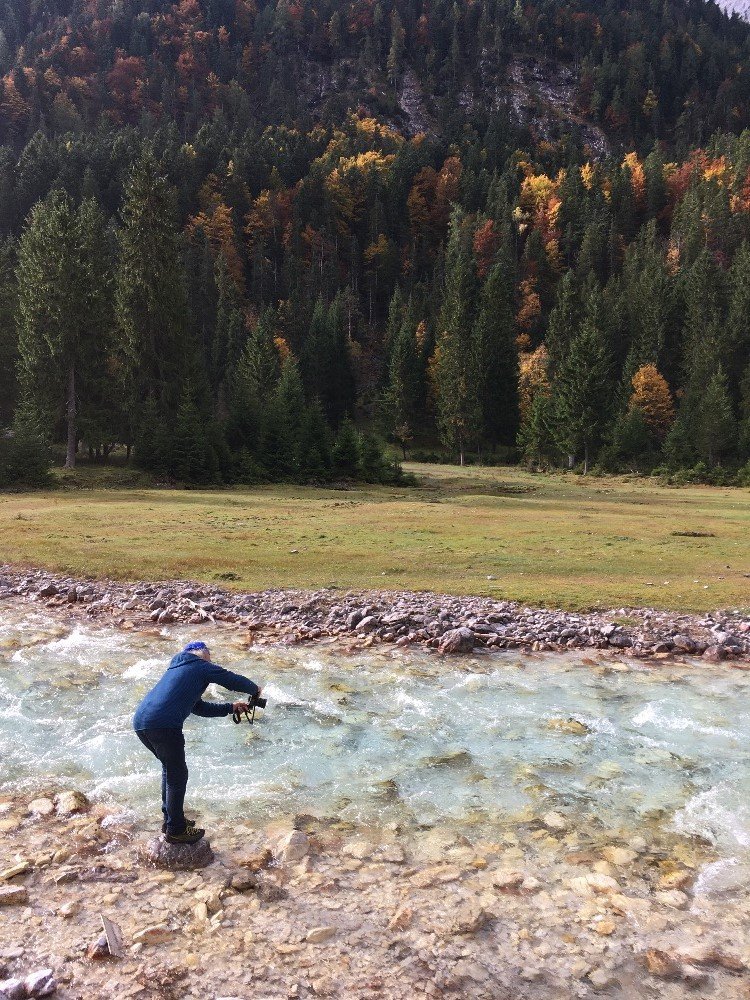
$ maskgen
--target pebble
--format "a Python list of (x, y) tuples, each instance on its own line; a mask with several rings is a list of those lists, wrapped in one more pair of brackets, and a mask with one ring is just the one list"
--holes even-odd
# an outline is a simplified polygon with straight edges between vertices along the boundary
[(28, 890), (23, 886), (0, 886), (0, 906), (19, 905), (27, 903), (29, 899)]

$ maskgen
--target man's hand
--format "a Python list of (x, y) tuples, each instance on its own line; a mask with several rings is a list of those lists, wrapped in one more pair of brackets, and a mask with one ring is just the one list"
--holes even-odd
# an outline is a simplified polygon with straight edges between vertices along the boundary
[(233, 703), (232, 708), (234, 713), (241, 713), (245, 712), (249, 710), (251, 706), (247, 702), (241, 701)]

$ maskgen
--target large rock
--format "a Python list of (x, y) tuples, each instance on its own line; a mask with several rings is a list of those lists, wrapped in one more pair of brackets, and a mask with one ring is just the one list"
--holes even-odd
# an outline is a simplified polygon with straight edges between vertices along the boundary
[(464, 627), (460, 627), (446, 632), (442, 637), (439, 648), (441, 653), (457, 654), (473, 652), (475, 644), (475, 635), (471, 629)]
[(145, 863), (170, 870), (187, 870), (205, 867), (213, 862), (214, 856), (208, 840), (204, 838), (193, 844), (173, 844), (166, 841), (165, 837), (162, 835), (149, 841), (145, 848), (140, 851), (140, 859)]
[(55, 800), (55, 805), (57, 813), (61, 815), (68, 815), (86, 811), (89, 807), (89, 802), (85, 795), (79, 791), (75, 790), (70, 790), (59, 793)]
[(282, 863), (291, 863), (302, 860), (308, 853), (310, 846), (309, 840), (305, 833), (299, 830), (294, 829), (280, 835), (273, 845), (273, 856)]

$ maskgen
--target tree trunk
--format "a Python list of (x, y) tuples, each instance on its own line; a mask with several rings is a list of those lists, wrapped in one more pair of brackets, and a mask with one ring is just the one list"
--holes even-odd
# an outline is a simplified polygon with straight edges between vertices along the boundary
[(569, 453), (568, 456), (568, 469), (571, 470), (574, 468), (575, 460), (575, 455)]
[(589, 456), (588, 443), (584, 447), (584, 467), (583, 474), (586, 475), (588, 471), (588, 454)]
[(462, 468), (465, 464), (465, 459), (464, 448), (462, 444), (460, 447), (460, 465)]
[(75, 367), (72, 363), (69, 370), (67, 402), (67, 451), (66, 455), (65, 468), (74, 469), (76, 462), (77, 435), (76, 428), (76, 390)]

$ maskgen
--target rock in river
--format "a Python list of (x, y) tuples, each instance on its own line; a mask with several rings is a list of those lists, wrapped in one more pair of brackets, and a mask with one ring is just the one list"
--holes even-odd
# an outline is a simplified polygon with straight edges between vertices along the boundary
[(208, 840), (204, 838), (193, 844), (170, 844), (162, 835), (149, 841), (141, 853), (141, 860), (153, 865), (171, 870), (186, 870), (205, 867), (213, 862), (214, 856)]
[(475, 636), (471, 629), (465, 627), (461, 627), (445, 632), (441, 640), (439, 649), (441, 653), (467, 653), (473, 651), (475, 644)]

